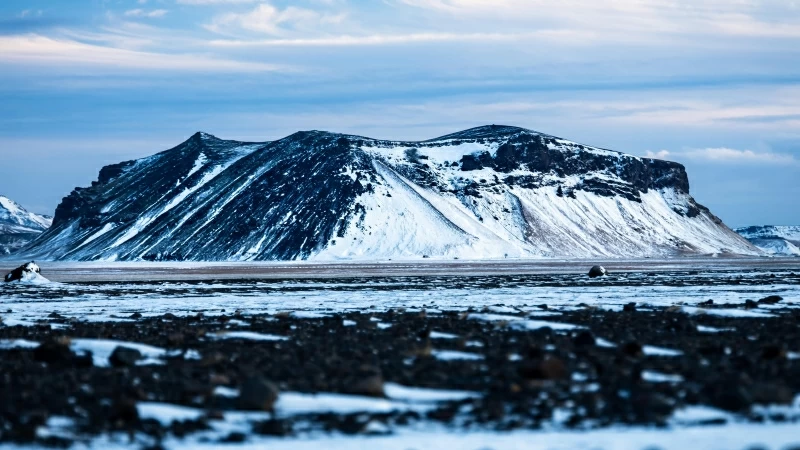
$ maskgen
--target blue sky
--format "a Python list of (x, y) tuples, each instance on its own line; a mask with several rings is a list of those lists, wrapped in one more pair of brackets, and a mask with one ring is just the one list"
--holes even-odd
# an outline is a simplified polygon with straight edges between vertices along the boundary
[(230, 140), (272, 140), (302, 129), (319, 129), (360, 134), (379, 138), (424, 139), (491, 122), (521, 126), (597, 146), (679, 161), (688, 167), (694, 196), (731, 225), (800, 223), (800, 0), (370, 0), (73, 0), (3, 0), (0, 13), (0, 192), (38, 212), (49, 213), (73, 187), (89, 185), (102, 165), (147, 155), (169, 148), (200, 129)]

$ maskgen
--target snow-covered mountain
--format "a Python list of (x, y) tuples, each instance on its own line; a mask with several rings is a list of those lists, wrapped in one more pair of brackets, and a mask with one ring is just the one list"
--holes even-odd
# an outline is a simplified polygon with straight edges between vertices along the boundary
[(738, 228), (735, 231), (749, 240), (754, 245), (762, 250), (767, 254), (779, 256), (800, 256), (800, 226), (752, 226), (748, 227)]
[(0, 255), (6, 255), (16, 251), (27, 244), (52, 225), (52, 218), (45, 216), (29, 212), (17, 203), (7, 197), (0, 195)]
[(398, 142), (316, 131), (300, 132), (276, 141), (258, 144), (222, 140), (199, 132), (181, 145), (150, 157), (105, 167), (91, 187), (74, 190), (57, 208), (53, 226), (25, 251), (39, 259), (102, 260), (254, 260), (424, 258), (583, 257), (633, 257), (720, 253), (761, 254), (758, 250), (690, 197), (687, 173), (679, 163), (637, 157), (583, 145), (521, 128), (491, 125), (420, 142)]

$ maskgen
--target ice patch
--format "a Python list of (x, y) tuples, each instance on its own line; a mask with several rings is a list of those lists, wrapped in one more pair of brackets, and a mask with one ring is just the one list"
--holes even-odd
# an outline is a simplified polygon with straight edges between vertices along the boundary
[(643, 353), (648, 356), (656, 356), (671, 357), (675, 357), (683, 355), (683, 351), (653, 346), (646, 345), (642, 347)]
[(223, 340), (221, 339), (235, 339), (261, 341), (272, 341), (289, 340), (285, 337), (276, 335), (266, 334), (248, 331), (224, 331), (207, 335), (213, 339)]
[(643, 381), (654, 383), (680, 383), (685, 379), (679, 375), (668, 374), (664, 374), (659, 372), (651, 371), (642, 371), (641, 376)]
[(480, 360), (484, 359), (484, 356), (479, 354), (465, 352), (449, 350), (434, 350), (430, 353), (437, 359), (445, 361), (464, 360)]

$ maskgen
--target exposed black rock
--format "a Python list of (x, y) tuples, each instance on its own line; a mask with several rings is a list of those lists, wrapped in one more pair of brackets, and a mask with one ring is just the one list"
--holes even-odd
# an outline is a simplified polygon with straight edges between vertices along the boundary
[(595, 278), (605, 276), (607, 275), (607, 272), (605, 268), (601, 266), (594, 266), (590, 269), (589, 274), (588, 274), (590, 278)]
[(767, 304), (772, 305), (777, 303), (783, 300), (782, 296), (773, 295), (761, 299), (757, 302), (760, 304)]
[(249, 377), (242, 385), (238, 399), (238, 405), (241, 409), (252, 410), (273, 411), (275, 402), (277, 401), (279, 394), (278, 388), (272, 383), (260, 377)]
[(118, 346), (113, 351), (109, 357), (109, 363), (114, 367), (128, 367), (135, 366), (138, 361), (142, 359), (142, 355), (139, 350), (122, 346)]
[(36, 263), (32, 261), (21, 266), (15, 269), (9, 273), (5, 275), (4, 280), (6, 282), (22, 281), (31, 278), (32, 275), (36, 275), (41, 274), (41, 269)]

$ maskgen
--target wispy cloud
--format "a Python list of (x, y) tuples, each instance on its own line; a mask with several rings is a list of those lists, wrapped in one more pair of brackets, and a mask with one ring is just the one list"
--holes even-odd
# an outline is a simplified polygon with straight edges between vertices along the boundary
[(40, 17), (43, 15), (43, 10), (40, 9), (36, 10), (26, 9), (21, 12), (18, 16), (19, 18)]
[(162, 9), (148, 10), (138, 9), (126, 10), (124, 14), (126, 17), (145, 18), (161, 18), (167, 15), (168, 10)]
[(291, 32), (316, 33), (321, 32), (321, 28), (333, 24), (340, 24), (346, 16), (345, 14), (332, 14), (310, 9), (292, 6), (282, 9), (276, 7), (268, 3), (261, 3), (252, 10), (244, 13), (226, 13), (214, 17), (211, 23), (205, 26), (210, 31), (222, 34), (234, 34), (245, 31), (267, 34), (277, 36), (284, 36)]
[(250, 4), (258, 2), (262, 0), (176, 0), (176, 3), (180, 4), (189, 5), (208, 5), (231, 4)]
[(55, 39), (39, 35), (14, 35), (10, 36), (0, 36), (0, 60), (7, 63), (54, 66), (105, 67), (112, 70), (122, 69), (167, 70), (202, 72), (257, 72), (289, 70), (281, 66), (228, 60), (199, 55), (185, 54), (171, 54), (137, 51), (88, 44), (72, 40)]
[(668, 150), (661, 150), (655, 152), (651, 151), (647, 151), (645, 157), (653, 159), (658, 159), (665, 160), (669, 159), (669, 158), (671, 154)]
[(719, 163), (744, 164), (785, 165), (794, 165), (798, 163), (794, 156), (790, 154), (766, 151), (741, 150), (724, 147), (715, 147), (713, 148), (693, 149), (673, 152), (665, 150), (655, 152), (651, 151), (647, 152), (646, 157), (666, 160), (673, 159), (688, 159)]

